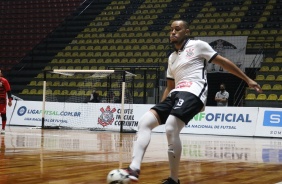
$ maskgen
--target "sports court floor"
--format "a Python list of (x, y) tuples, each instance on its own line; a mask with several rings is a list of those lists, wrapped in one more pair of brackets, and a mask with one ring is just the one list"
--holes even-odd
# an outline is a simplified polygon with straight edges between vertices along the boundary
[[(1, 149), (0, 160), (0, 184), (95, 184), (106, 184), (106, 176), (109, 171), (113, 169), (127, 166), (131, 159), (132, 149), (136, 134), (132, 133), (127, 133), (121, 134), (116, 132), (77, 130), (48, 130), (34, 129), (27, 127), (22, 127), (8, 126), (6, 129), (6, 134), (0, 136)], [(263, 138), (241, 137), (221, 136), (181, 134), (183, 149), (180, 170), (180, 178), (181, 184), (273, 184), (282, 182), (282, 139), (274, 138)], [(161, 180), (167, 177), (169, 172), (166, 150), (167, 148), (165, 133), (153, 133), (151, 142), (145, 155), (139, 183), (142, 184), (159, 184)]]

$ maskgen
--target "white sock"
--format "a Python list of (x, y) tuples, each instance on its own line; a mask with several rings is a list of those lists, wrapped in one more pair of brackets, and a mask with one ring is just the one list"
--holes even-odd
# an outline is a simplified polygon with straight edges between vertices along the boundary
[(182, 148), (182, 146), (180, 138), (180, 132), (185, 125), (183, 121), (182, 121), (178, 118), (172, 115), (170, 115), (167, 120), (166, 123), (166, 132), (168, 144), (168, 156), (170, 168), (170, 177), (177, 182), (178, 182), (179, 165), (181, 156)]
[(155, 116), (152, 112), (148, 111), (143, 115), (139, 121), (138, 128), (137, 136), (137, 140), (134, 142), (133, 153), (132, 161), (130, 165), (130, 168), (134, 170), (140, 169), (141, 167), (141, 163), (143, 159), (145, 152), (149, 144), (151, 139), (151, 135), (152, 129), (159, 125), (158, 122), (157, 118)]

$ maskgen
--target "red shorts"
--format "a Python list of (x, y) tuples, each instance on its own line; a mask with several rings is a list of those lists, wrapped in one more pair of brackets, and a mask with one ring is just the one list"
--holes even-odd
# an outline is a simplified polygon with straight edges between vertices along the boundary
[(6, 106), (8, 105), (4, 104), (0, 104), (0, 114), (6, 114)]

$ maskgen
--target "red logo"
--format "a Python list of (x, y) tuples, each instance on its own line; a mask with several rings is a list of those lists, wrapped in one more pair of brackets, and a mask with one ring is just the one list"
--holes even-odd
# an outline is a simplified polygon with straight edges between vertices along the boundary
[(102, 125), (104, 127), (110, 125), (112, 125), (113, 120), (114, 122), (114, 118), (113, 114), (116, 110), (115, 108), (111, 109), (110, 106), (106, 106), (108, 107), (106, 109), (102, 108), (104, 107), (100, 108), (100, 110), (102, 113), (98, 118), (98, 124)]
[(181, 82), (178, 84), (177, 85), (175, 88), (184, 88), (189, 87), (187, 88), (192, 87), (190, 86), (194, 83), (190, 82), (185, 81)]

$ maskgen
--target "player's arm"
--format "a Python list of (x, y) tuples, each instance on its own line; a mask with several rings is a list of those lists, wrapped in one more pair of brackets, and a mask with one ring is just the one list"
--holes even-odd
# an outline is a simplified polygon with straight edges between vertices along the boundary
[(162, 97), (161, 101), (165, 100), (166, 96), (167, 97), (171, 90), (175, 88), (175, 84), (173, 79), (171, 79), (167, 78), (167, 84), (166, 89), (165, 89), (163, 94)]
[(12, 104), (12, 98), (11, 89), (8, 81), (6, 79), (3, 84), (6, 90), (6, 91), (8, 98), (8, 105), (11, 106)]
[(259, 84), (253, 80), (251, 79), (243, 72), (232, 62), (228, 59), (219, 55), (217, 55), (212, 61), (212, 63), (216, 64), (220, 66), (224, 69), (228, 71), (234, 75), (240, 78), (246, 82), (250, 88), (254, 88), (257, 92), (261, 93), (262, 91), (262, 90)]
[(8, 99), (8, 105), (11, 106), (12, 106), (12, 100), (11, 91), (7, 91)]

